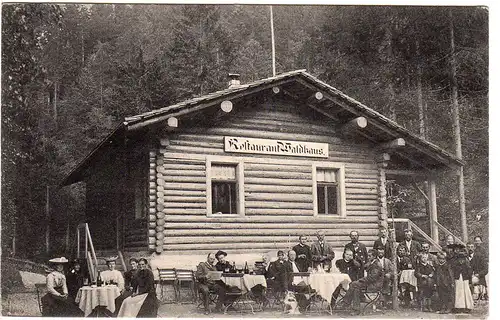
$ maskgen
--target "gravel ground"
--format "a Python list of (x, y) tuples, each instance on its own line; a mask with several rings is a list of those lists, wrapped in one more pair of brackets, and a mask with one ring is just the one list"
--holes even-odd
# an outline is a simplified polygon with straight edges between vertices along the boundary
[[(305, 314), (292, 316), (288, 315), (284, 315), (278, 310), (267, 310), (253, 314), (249, 313), (242, 314), (235, 312), (231, 312), (226, 315), (218, 313), (209, 315), (204, 315), (202, 309), (197, 308), (196, 304), (187, 304), (167, 303), (161, 305), (158, 313), (158, 317), (165, 318), (284, 318), (354, 318), (369, 318), (384, 319), (388, 318), (423, 319), (483, 319), (487, 317), (488, 313), (488, 305), (486, 304), (478, 307), (469, 314), (454, 314), (442, 315), (434, 313), (402, 309), (398, 311), (388, 310), (385, 311), (371, 312), (363, 316), (351, 316), (345, 312), (337, 312), (332, 316), (325, 314), (317, 315)], [(38, 307), (36, 293), (32, 292), (28, 293), (15, 293), (2, 295), (2, 316), (41, 316)]]

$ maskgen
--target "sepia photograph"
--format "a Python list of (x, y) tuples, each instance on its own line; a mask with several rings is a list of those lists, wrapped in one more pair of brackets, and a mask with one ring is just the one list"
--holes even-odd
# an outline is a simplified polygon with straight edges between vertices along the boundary
[(413, 5), (253, 4), (82, 3), (2, 3), (1, 160), (1, 316), (8, 317), (250, 318), (486, 319), (491, 313), (489, 306), (489, 94), (490, 10), (489, 6)]

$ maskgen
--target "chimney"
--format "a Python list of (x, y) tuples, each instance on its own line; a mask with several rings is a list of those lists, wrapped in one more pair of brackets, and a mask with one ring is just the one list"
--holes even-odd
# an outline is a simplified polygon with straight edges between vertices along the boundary
[(240, 86), (240, 78), (239, 80), (240, 74), (234, 73), (229, 73), (228, 76), (229, 80), (228, 85), (229, 83), (229, 88), (235, 88)]

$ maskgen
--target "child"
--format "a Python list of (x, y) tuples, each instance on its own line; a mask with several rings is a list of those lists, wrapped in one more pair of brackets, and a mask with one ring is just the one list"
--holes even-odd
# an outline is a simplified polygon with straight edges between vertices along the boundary
[(428, 255), (419, 255), (417, 259), (415, 270), (415, 276), (417, 279), (421, 308), (422, 311), (430, 311), (431, 303), (431, 298), (433, 293), (434, 281), (434, 269), (432, 265), (428, 261)]
[(435, 267), (435, 276), (438, 294), (441, 306), (440, 310), (436, 313), (445, 314), (450, 313), (453, 303), (454, 284), (454, 280), (452, 271), (450, 263), (447, 260), (447, 252), (437, 252), (437, 263)]
[(472, 269), (467, 258), (467, 251), (463, 245), (462, 247), (458, 252), (456, 256), (455, 261), (452, 267), (455, 283), (455, 304), (454, 306), (457, 312), (463, 311), (468, 312), (473, 308), (473, 300), (469, 284), (471, 281), (472, 273)]

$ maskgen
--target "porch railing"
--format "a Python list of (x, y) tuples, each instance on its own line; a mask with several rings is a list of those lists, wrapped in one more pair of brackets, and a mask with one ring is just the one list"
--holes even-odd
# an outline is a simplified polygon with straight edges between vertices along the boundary
[[(80, 259), (82, 254), (86, 257), (91, 280), (92, 282), (96, 280), (97, 267), (98, 263), (93, 243), (89, 228), (87, 223), (80, 223), (77, 228), (77, 258)], [(81, 248), (82, 242), (81, 244), (82, 236), (82, 230), (85, 238), (84, 244), (84, 248), (85, 249)]]
[(433, 221), (434, 224), (442, 231), (447, 235), (445, 236), (452, 235), (456, 242), (465, 246), (466, 244), (459, 238), (454, 235), (446, 228), (438, 222), (437, 221)]
[(442, 251), (442, 247), (428, 235), (419, 227), (413, 222), (410, 219), (406, 218), (388, 218), (388, 222), (401, 223), (405, 223), (407, 224), (407, 228), (413, 231), (413, 230), (417, 232), (419, 234), (425, 239), (439, 251)]

